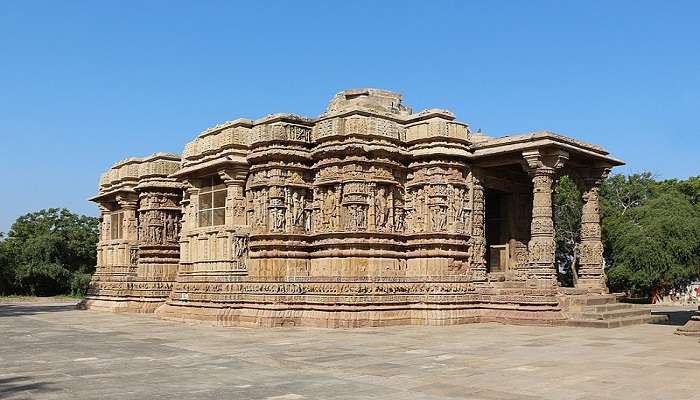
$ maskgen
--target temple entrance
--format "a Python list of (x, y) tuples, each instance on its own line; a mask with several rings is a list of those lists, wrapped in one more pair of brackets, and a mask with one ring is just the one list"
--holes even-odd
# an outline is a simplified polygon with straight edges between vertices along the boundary
[(487, 264), (489, 272), (505, 272), (509, 267), (509, 247), (510, 231), (509, 202), (510, 194), (502, 191), (487, 188), (485, 192), (485, 229), (487, 249), (486, 256)]

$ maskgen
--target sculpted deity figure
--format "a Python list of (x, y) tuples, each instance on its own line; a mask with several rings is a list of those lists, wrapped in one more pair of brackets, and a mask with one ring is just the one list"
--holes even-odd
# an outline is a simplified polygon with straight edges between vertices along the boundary
[(170, 242), (174, 242), (175, 241), (174, 232), (175, 231), (174, 226), (174, 219), (171, 215), (167, 215), (165, 218), (165, 235), (166, 241)]
[(433, 230), (438, 231), (444, 230), (446, 223), (446, 206), (438, 205), (433, 208), (431, 215), (431, 219), (433, 227)]
[(357, 226), (357, 211), (356, 213), (357, 205), (355, 204), (350, 204), (347, 209), (347, 218), (346, 229), (351, 230), (351, 231), (356, 230)]
[(365, 229), (367, 220), (366, 215), (366, 208), (363, 206), (358, 205), (355, 210), (356, 214), (356, 218), (357, 226), (358, 229)]
[(278, 208), (274, 208), (272, 212), (273, 217), (274, 229), (277, 231), (283, 231), (285, 228), (285, 209), (280, 207)]
[(174, 226), (174, 239), (176, 242), (179, 238), (181, 223), (176, 216), (173, 218)]
[(248, 245), (248, 238), (245, 236), (237, 236), (233, 238), (232, 245), (232, 256), (234, 259), (238, 259), (242, 258), (247, 251)]
[(413, 213), (414, 229), (415, 232), (422, 232), (424, 229), (425, 207), (424, 192), (422, 188), (417, 190), (417, 192), (414, 198), (414, 209)]
[(333, 189), (328, 189), (323, 200), (322, 209), (322, 215), (324, 228), (329, 229), (333, 228), (333, 218), (336, 212), (337, 205), (336, 200), (335, 193)]
[(138, 258), (138, 249), (135, 247), (131, 247), (129, 250), (129, 261), (130, 265), (134, 266), (137, 264)]
[(264, 191), (255, 191), (253, 196), (254, 196), (253, 202), (254, 204), (254, 221), (256, 225), (263, 225), (265, 221), (264, 217), (265, 213), (266, 206), (265, 195)]
[(404, 230), (404, 225), (405, 221), (404, 214), (404, 209), (402, 208), (395, 208), (395, 231), (398, 232), (403, 232)]
[(305, 225), (304, 218), (305, 217), (304, 213), (304, 209), (303, 198), (298, 194), (300, 192), (294, 191), (292, 195), (291, 208), (293, 224), (300, 227)]
[(386, 226), (387, 221), (389, 213), (389, 208), (388, 210), (387, 203), (386, 192), (385, 188), (380, 186), (377, 190), (375, 201), (375, 224), (378, 228), (382, 228)]
[(157, 217), (159, 217), (155, 210), (149, 210), (147, 217), (147, 233), (146, 238), (148, 243), (159, 243), (162, 238), (161, 220)]
[(455, 188), (455, 196), (453, 204), (453, 209), (455, 217), (455, 222), (461, 225), (465, 224), (464, 223), (464, 190), (461, 188)]

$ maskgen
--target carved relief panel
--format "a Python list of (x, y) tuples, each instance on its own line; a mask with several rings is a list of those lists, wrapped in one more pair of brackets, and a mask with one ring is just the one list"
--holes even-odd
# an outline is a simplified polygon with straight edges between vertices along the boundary
[(172, 194), (147, 192), (141, 194), (138, 222), (138, 234), (139, 240), (142, 244), (159, 245), (174, 245), (178, 244), (181, 227), (180, 217), (181, 217), (180, 207), (177, 203), (177, 197)]
[(472, 215), (471, 191), (468, 173), (464, 168), (427, 165), (416, 169), (408, 176), (405, 213), (406, 223), (406, 231), (412, 233), (445, 232), (469, 235)]
[(306, 182), (309, 175), (300, 169), (268, 168), (252, 172), (248, 180), (246, 193), (247, 203), (247, 220), (252, 233), (276, 233), (303, 234), (311, 231), (312, 212), (313, 208), (310, 190)]
[(359, 158), (350, 162), (346, 160), (332, 159), (319, 163), (315, 184), (312, 206), (312, 232), (386, 232), (403, 231), (404, 227), (403, 209), (398, 212), (401, 216), (397, 218), (397, 205), (403, 206), (403, 196), (400, 183), (397, 178), (398, 173), (388, 164), (375, 165)]

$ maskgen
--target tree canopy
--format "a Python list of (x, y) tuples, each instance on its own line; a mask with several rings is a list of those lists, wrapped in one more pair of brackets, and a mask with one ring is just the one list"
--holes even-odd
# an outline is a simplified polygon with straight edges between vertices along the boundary
[(0, 293), (7, 294), (53, 295), (72, 291), (77, 294), (84, 290), (85, 282), (93, 271), (96, 263), (96, 245), (98, 237), (98, 218), (75, 214), (66, 209), (51, 208), (24, 215), (18, 218), (0, 243)]
[[(634, 296), (655, 298), (673, 288), (685, 286), (689, 281), (698, 277), (700, 270), (700, 177), (692, 177), (686, 180), (672, 180), (656, 181), (649, 172), (626, 176), (614, 175), (607, 179), (600, 188), (602, 231), (609, 288), (614, 291), (625, 291)], [(557, 250), (557, 262), (566, 284), (573, 260), (578, 256), (576, 244), (580, 230), (580, 195), (572, 180), (565, 177), (559, 181), (554, 194)]]

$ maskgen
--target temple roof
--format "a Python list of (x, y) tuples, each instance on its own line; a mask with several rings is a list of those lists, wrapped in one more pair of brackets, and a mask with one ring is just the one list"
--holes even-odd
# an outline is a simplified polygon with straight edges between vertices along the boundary
[(171, 153), (158, 152), (145, 157), (131, 157), (116, 163), (100, 177), (99, 194), (89, 199), (93, 201), (114, 195), (120, 192), (132, 192), (141, 185), (147, 185), (155, 180), (164, 181), (159, 184), (175, 187), (180, 185), (171, 180), (168, 176), (180, 168), (181, 156)]
[(622, 161), (612, 157), (602, 147), (548, 131), (538, 131), (522, 134), (494, 137), (471, 131), (468, 124), (455, 120), (455, 115), (446, 109), (432, 108), (413, 113), (411, 108), (405, 105), (401, 94), (387, 90), (372, 88), (360, 88), (341, 91), (331, 98), (325, 111), (317, 117), (307, 117), (289, 113), (273, 113), (258, 119), (236, 118), (206, 129), (185, 145), (181, 159), (176, 154), (156, 153), (147, 157), (126, 159), (115, 164), (101, 179), (100, 190), (105, 192), (130, 182), (135, 184), (145, 172), (143, 165), (167, 162), (169, 174), (184, 176), (203, 168), (210, 169), (225, 165), (246, 165), (250, 150), (263, 143), (274, 142), (284, 146), (301, 147), (312, 151), (329, 138), (357, 136), (369, 141), (390, 141), (400, 152), (410, 150), (422, 157), (428, 157), (437, 151), (474, 161), (487, 158), (493, 164), (501, 154), (504, 159), (516, 157), (521, 152), (544, 147), (554, 147), (573, 153), (581, 160), (589, 159), (612, 166), (623, 165)]

